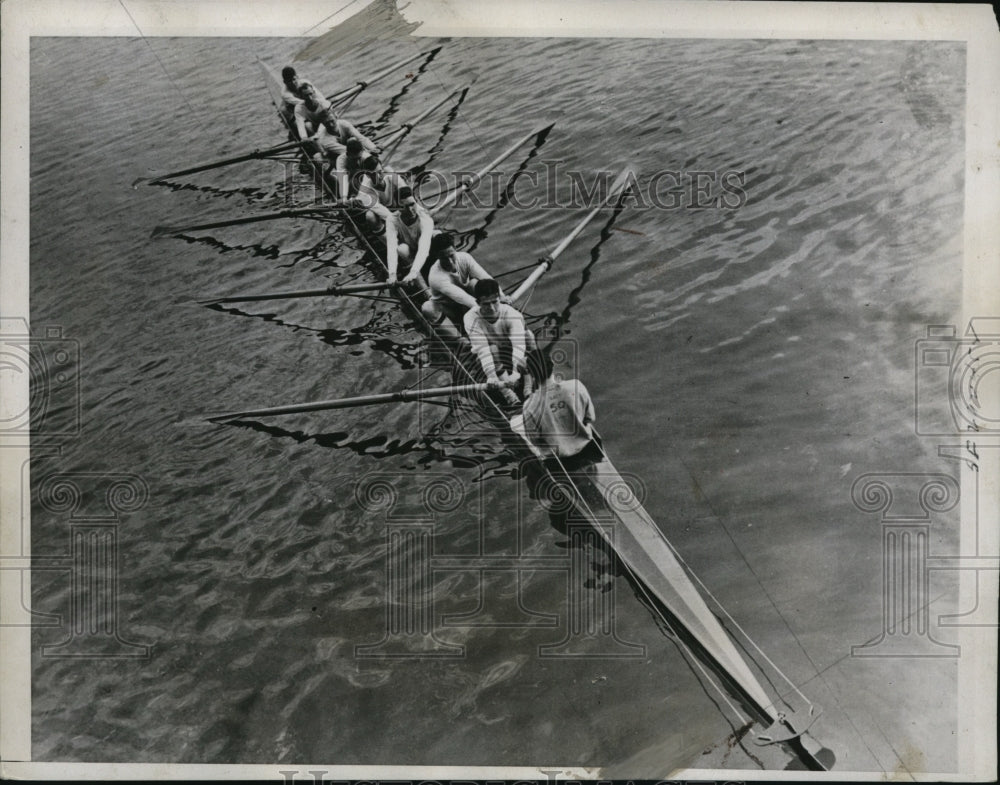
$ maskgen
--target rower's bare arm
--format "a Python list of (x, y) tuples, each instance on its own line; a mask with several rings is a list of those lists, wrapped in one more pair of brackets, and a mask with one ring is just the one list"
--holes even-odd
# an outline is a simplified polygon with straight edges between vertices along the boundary
[(388, 275), (387, 282), (393, 284), (397, 282), (398, 260), (398, 237), (395, 222), (395, 216), (387, 213), (384, 217), (385, 231), (386, 254)]
[(422, 209), (419, 214), (419, 218), (421, 230), (416, 252), (410, 271), (404, 279), (405, 282), (416, 280), (420, 274), (429, 254), (431, 238), (434, 228), (433, 219), (425, 212)]
[(349, 180), (347, 170), (346, 154), (341, 154), (337, 156), (333, 172), (338, 188), (338, 198), (345, 201), (349, 196)]

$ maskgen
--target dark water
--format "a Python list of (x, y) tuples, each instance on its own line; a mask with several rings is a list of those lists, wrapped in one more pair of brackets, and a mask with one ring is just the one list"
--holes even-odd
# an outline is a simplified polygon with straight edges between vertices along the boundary
[[(281, 142), (255, 57), (280, 68), (307, 45), (297, 39), (34, 39), (31, 66), (31, 319), (35, 328), (55, 324), (80, 344), (82, 431), (59, 455), (33, 458), (35, 485), (52, 472), (131, 473), (148, 483), (149, 501), (119, 526), (120, 635), (155, 647), (149, 660), (34, 659), (33, 756), (41, 760), (602, 765), (629, 776), (656, 776), (697, 760), (733, 730), (710, 687), (707, 692), (627, 584), (596, 557), (593, 575), (567, 576), (566, 538), (510, 472), (511, 464), (489, 437), (424, 439), (444, 410), (397, 406), (212, 426), (200, 413), (392, 390), (414, 383), (418, 337), (389, 305), (356, 300), (309, 300), (249, 305), (221, 312), (192, 303), (207, 296), (368, 280), (359, 245), (335, 223), (295, 219), (152, 240), (153, 226), (275, 209), (286, 192), (277, 164), (249, 164), (133, 190), (135, 178)], [(878, 521), (850, 504), (851, 482), (864, 471), (948, 471), (912, 427), (913, 346), (928, 324), (954, 323), (960, 300), (964, 52), (961, 45), (937, 42), (453, 40), (403, 96), (399, 79), (375, 84), (350, 108), (352, 118), (406, 120), (473, 77), (477, 80), (441, 144), (442, 116), (416, 128), (398, 155), (442, 170), (472, 169), (535, 126), (558, 123), (530, 166), (545, 189), (545, 171), (636, 168), (642, 187), (660, 170), (746, 173), (740, 209), (626, 209), (613, 223), (593, 222), (536, 289), (527, 311), (564, 317), (611, 456), (646, 488), (646, 507), (705, 583), (757, 641), (827, 713), (816, 732), (846, 770), (897, 770), (900, 740), (920, 749), (924, 771), (950, 770), (954, 662), (870, 664), (846, 656), (881, 629), (881, 554)], [(438, 640), (466, 648), (462, 659), (391, 660), (356, 657), (355, 646), (379, 642), (385, 631), (386, 511), (358, 504), (355, 482), (375, 474), (398, 496), (394, 515), (412, 514), (432, 479), (455, 481), (463, 499), (434, 518), (434, 558), (517, 553), (553, 558), (555, 567), (515, 570), (439, 569), (430, 582)], [(583, 212), (570, 206), (525, 211), (509, 205), (493, 214), (475, 256), (495, 273), (521, 266), (554, 246)], [(644, 656), (623, 659), (541, 658), (536, 647), (561, 640), (571, 580), (579, 593), (613, 592), (618, 640), (645, 647)], [(415, 38), (396, 45), (362, 45), (330, 64), (316, 45), (297, 66), (330, 92), (429, 43)], [(33, 551), (64, 552), (67, 520), (33, 505)], [(70, 596), (64, 580), (39, 574), (34, 581), (36, 608), (65, 614)], [(484, 211), (452, 211), (447, 223), (458, 230), (483, 229)], [(482, 588), (485, 626), (440, 623), (447, 614), (473, 614)], [(64, 631), (38, 630), (36, 645), (61, 641)], [(955, 547), (956, 531), (941, 529), (936, 546)], [(522, 179), (517, 194), (539, 192)]]

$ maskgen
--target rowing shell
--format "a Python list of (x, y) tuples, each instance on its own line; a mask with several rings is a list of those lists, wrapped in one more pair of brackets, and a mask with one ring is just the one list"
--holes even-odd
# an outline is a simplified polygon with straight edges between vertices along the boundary
[[(811, 711), (805, 716), (779, 710), (695, 585), (672, 546), (605, 453), (602, 459), (587, 466), (585, 470), (552, 476), (552, 480), (567, 488), (575, 505), (613, 549), (622, 563), (654, 600), (665, 608), (709, 662), (738, 694), (747, 708), (769, 727), (758, 736), (762, 743), (787, 743), (809, 769), (820, 770), (827, 769), (803, 744), (802, 735), (815, 718)], [(497, 408), (488, 414), (490, 421), (502, 428), (505, 442), (519, 444), (525, 454), (539, 455), (539, 451), (526, 436), (520, 414), (510, 417)], [(402, 287), (392, 289), (400, 305), (431, 339), (442, 340), (424, 318), (418, 305)], [(282, 86), (276, 75), (266, 64), (261, 63), (273, 101), (280, 114)], [(345, 222), (370, 250), (372, 245), (349, 213), (344, 212)], [(331, 182), (320, 177), (331, 197), (336, 197)], [(535, 282), (547, 266), (534, 274), (531, 283)], [(375, 254), (384, 267), (386, 260)], [(614, 525), (608, 526), (609, 515)]]

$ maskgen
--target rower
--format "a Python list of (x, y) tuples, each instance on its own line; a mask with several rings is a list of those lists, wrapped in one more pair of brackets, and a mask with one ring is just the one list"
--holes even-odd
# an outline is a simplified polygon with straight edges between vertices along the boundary
[(303, 102), (295, 107), (295, 123), (301, 139), (311, 141), (317, 148), (313, 155), (314, 160), (322, 161), (324, 154), (330, 161), (335, 161), (337, 156), (346, 151), (346, 141), (351, 138), (357, 138), (366, 150), (372, 153), (378, 151), (377, 145), (365, 136), (351, 123), (338, 117), (329, 101), (322, 96), (310, 82), (302, 82), (299, 92)]
[(296, 124), (295, 117), (295, 107), (303, 102), (300, 92), (302, 85), (312, 83), (299, 77), (295, 69), (289, 65), (282, 69), (282, 76), (283, 84), (281, 113), (290, 128), (294, 128)]
[(377, 158), (367, 151), (359, 138), (351, 137), (346, 140), (344, 152), (338, 155), (334, 166), (338, 187), (338, 193), (342, 199), (350, 198), (356, 195), (359, 184), (359, 177), (363, 163), (367, 160), (373, 159), (377, 167)]
[(420, 275), (429, 253), (431, 239), (434, 229), (433, 219), (423, 206), (419, 205), (410, 187), (402, 187), (399, 191), (400, 208), (397, 213), (381, 207), (377, 210), (385, 223), (385, 237), (388, 274), (388, 283), (392, 284), (396, 282), (399, 262), (410, 267), (403, 280), (404, 284), (419, 280), (422, 288), (427, 288)]
[(535, 350), (528, 353), (526, 360), (527, 369), (534, 383), (534, 390), (526, 398), (523, 405), (523, 429), (529, 443), (538, 457), (556, 463), (565, 471), (572, 471), (604, 458), (604, 453), (593, 425), (595, 418), (593, 402), (585, 385), (580, 380), (555, 378), (552, 360), (547, 352)]
[[(465, 312), (477, 304), (474, 294), (476, 282), (492, 278), (469, 253), (454, 248), (454, 236), (447, 231), (432, 236), (429, 257), (434, 260), (427, 277), (429, 298), (422, 306), (422, 312), (443, 338), (459, 339), (461, 335), (460, 330)], [(500, 289), (499, 297), (500, 303), (509, 304), (509, 300)]]
[(398, 210), (400, 206), (400, 190), (410, 185), (405, 177), (395, 172), (385, 172), (376, 156), (370, 156), (361, 160), (361, 169), (358, 175), (359, 184), (353, 202), (357, 206), (366, 210), (365, 219), (370, 229), (374, 232), (383, 230), (383, 219), (376, 208), (380, 206), (389, 210)]
[(526, 328), (523, 316), (513, 306), (500, 302), (500, 285), (490, 277), (476, 282), (474, 289), (476, 304), (464, 314), (463, 323), (471, 344), (472, 351), (477, 355), (482, 371), (491, 390), (498, 391), (509, 406), (519, 405), (519, 399), (512, 388), (522, 379), (525, 353), (536, 348), (534, 334)]

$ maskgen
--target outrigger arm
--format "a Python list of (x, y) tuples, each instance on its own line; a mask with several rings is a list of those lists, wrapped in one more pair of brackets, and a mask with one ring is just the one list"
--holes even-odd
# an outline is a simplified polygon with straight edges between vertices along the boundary
[(405, 390), (387, 393), (288, 405), (233, 412), (211, 414), (205, 416), (209, 421), (218, 422), (243, 418), (273, 416), (393, 403), (408, 402), (476, 393), (486, 391), (490, 385), (486, 383), (478, 383), (435, 388)]
[(418, 59), (426, 57), (433, 57), (443, 48), (439, 46), (426, 52), (420, 52), (410, 57), (389, 66), (365, 80), (359, 81), (351, 87), (326, 96), (327, 99), (336, 105), (356, 96), (369, 86), (402, 67)]

